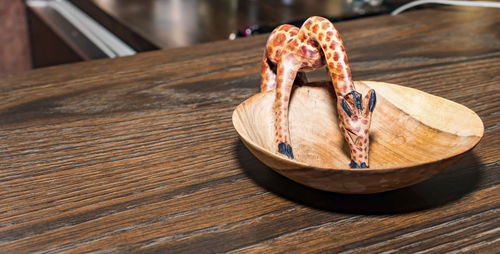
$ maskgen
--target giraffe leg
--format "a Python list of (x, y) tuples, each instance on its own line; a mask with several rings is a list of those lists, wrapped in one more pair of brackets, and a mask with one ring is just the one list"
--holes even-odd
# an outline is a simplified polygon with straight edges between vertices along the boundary
[(298, 62), (293, 55), (283, 55), (278, 64), (277, 76), (276, 97), (274, 106), (275, 108), (275, 120), (276, 142), (278, 146), (278, 152), (283, 154), (292, 159), (294, 158), (291, 143), (290, 137), (288, 116), (290, 96), (293, 84), (300, 66)]
[(262, 70), (261, 74), (262, 78), (261, 81), (261, 92), (268, 91), (276, 88), (276, 74), (272, 69), (270, 65), (270, 62), (266, 55), (266, 53), (265, 52), (263, 57), (262, 64)]

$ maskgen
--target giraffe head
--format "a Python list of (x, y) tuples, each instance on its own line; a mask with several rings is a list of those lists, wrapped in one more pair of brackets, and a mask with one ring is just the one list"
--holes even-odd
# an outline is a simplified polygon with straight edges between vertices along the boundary
[(372, 89), (363, 98), (361, 94), (353, 90), (352, 92), (344, 96), (339, 97), (337, 104), (340, 122), (340, 128), (350, 149), (351, 159), (350, 168), (368, 168), (369, 138), (369, 130), (371, 122), (371, 116), (376, 103), (376, 95), (374, 90)]

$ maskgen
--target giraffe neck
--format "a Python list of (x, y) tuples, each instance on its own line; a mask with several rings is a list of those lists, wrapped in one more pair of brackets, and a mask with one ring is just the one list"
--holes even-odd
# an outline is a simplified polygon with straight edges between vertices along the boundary
[(330, 76), (337, 96), (344, 96), (355, 90), (352, 80), (351, 72), (349, 67), (346, 53), (340, 35), (332, 23), (327, 19), (320, 17), (310, 17), (304, 24), (299, 31), (296, 39), (301, 43), (312, 43), (316, 42), (318, 46), (322, 49), (326, 61), (326, 65)]

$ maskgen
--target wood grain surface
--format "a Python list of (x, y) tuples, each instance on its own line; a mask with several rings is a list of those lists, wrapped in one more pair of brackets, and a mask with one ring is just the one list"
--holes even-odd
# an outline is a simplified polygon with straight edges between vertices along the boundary
[[(478, 113), (485, 125), (485, 135), (478, 145), (456, 165), (443, 174), (411, 187), (374, 195), (345, 195), (325, 192), (302, 186), (279, 175), (256, 159), (242, 144), (231, 124), (231, 112), (241, 102), (259, 90), (260, 62), (266, 36), (204, 44), (192, 47), (150, 52), (111, 60), (101, 60), (41, 69), (0, 78), (0, 253), (111, 252), (181, 253), (246, 252), (262, 253), (283, 252), (370, 253), (459, 252), (494, 253), (500, 250), (500, 215), (499, 211), (500, 87), (500, 12), (491, 9), (443, 7), (431, 10), (411, 11), (395, 17), (383, 16), (335, 24), (343, 36), (354, 78), (358, 80), (374, 80), (402, 84), (461, 103)], [(311, 73), (310, 80), (325, 79), (325, 72)]]

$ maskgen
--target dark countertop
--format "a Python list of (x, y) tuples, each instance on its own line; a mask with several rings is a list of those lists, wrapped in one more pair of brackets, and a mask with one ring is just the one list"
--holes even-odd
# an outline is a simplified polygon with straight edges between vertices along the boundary
[(161, 0), (69, 0), (74, 4), (133, 47), (140, 51), (163, 48), (170, 48), (195, 45), (194, 44), (228, 39), (231, 33), (244, 30), (255, 25), (261, 26), (263, 31), (269, 30), (278, 25), (284, 23), (295, 22), (299, 23), (312, 15), (316, 15), (338, 19), (354, 18), (360, 16), (386, 12), (408, 1), (404, 0), (387, 0), (382, 3), (375, 1), (370, 2), (337, 0), (331, 1), (320, 1), (298, 0), (291, 1), (277, 0), (257, 1), (235, 0), (185, 0), (181, 1)]
[[(261, 59), (266, 36), (203, 44), (190, 47), (153, 51), (122, 58), (99, 60), (39, 69), (23, 73), (0, 77), (0, 253), (45, 252), (170, 252), (174, 253), (239, 252), (320, 252), (336, 253), (411, 252), (426, 251), (438, 253), (453, 251), (493, 253), (500, 248), (499, 183), (500, 113), (499, 87), (500, 77), (500, 13), (493, 9), (443, 7), (434, 9), (409, 11), (398, 16), (382, 16), (337, 23), (347, 50), (354, 79), (383, 81), (413, 87), (461, 103), (478, 113), (484, 123), (485, 135), (479, 144), (457, 164), (441, 175), (411, 187), (375, 195), (343, 195), (315, 190), (295, 183), (277, 174), (254, 157), (241, 142), (231, 124), (231, 113), (236, 106), (259, 90)], [(311, 74), (312, 79), (321, 79), (326, 76), (320, 71)]]

